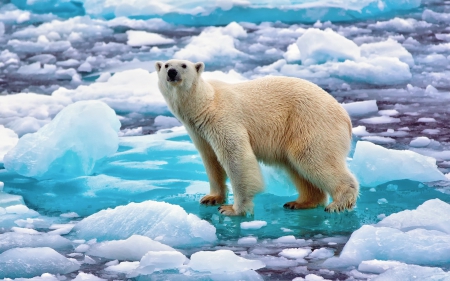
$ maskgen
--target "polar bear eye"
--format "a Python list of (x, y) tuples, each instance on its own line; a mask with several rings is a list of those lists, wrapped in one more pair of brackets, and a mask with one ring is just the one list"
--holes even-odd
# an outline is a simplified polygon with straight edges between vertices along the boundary
[(165, 64), (165, 68), (168, 68), (168, 64)]
[(186, 68), (186, 64), (182, 64), (182, 68)]

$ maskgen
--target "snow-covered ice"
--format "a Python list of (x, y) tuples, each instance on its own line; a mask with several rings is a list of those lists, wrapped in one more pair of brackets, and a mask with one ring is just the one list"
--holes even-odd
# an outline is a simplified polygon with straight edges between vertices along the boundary
[(445, 176), (437, 168), (435, 159), (430, 157), (424, 156), (409, 150), (399, 150), (387, 149), (381, 146), (365, 141), (358, 141), (355, 150), (350, 166), (351, 170), (356, 176), (362, 186), (373, 187), (383, 183), (395, 180), (407, 179), (424, 182), (429, 182), (442, 180), (446, 180)]
[(118, 138), (117, 133), (120, 127), (120, 123), (113, 110), (103, 103), (98, 101), (82, 101), (66, 107), (48, 124), (35, 133), (23, 136), (14, 148), (7, 153), (4, 158), (4, 164), (6, 169), (28, 177), (43, 178), (53, 178), (58, 177), (69, 178), (91, 174), (97, 161), (115, 152), (118, 147)]
[(264, 263), (258, 260), (249, 260), (238, 256), (230, 250), (219, 250), (215, 251), (200, 251), (193, 254), (190, 259), (188, 266), (196, 271), (202, 272), (219, 273), (227, 273), (240, 272), (250, 270), (256, 270), (265, 267)]
[(68, 259), (52, 249), (47, 247), (41, 248), (14, 248), (6, 251), (0, 254), (0, 278), (15, 278), (22, 277), (29, 278), (41, 275), (45, 273), (58, 274), (66, 274), (78, 270), (80, 266), (76, 261)]
[[(178, 206), (162, 202), (152, 201), (146, 201), (141, 203), (131, 203), (125, 206), (119, 206), (113, 209), (103, 210), (84, 219), (76, 225), (74, 229), (79, 237), (86, 239), (91, 239), (96, 238), (100, 241), (125, 239), (135, 234), (149, 237), (159, 242), (172, 246), (185, 246), (195, 244), (202, 244), (214, 242), (217, 239), (216, 234), (216, 230), (214, 226), (192, 214), (188, 214), (184, 209)], [(145, 225), (141, 223), (145, 221)]]

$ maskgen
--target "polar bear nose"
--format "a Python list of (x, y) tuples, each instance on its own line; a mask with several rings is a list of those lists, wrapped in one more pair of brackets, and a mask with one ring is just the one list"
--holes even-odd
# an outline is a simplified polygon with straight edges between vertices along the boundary
[(169, 69), (168, 74), (168, 75), (171, 80), (174, 80), (176, 78), (177, 74), (178, 74), (176, 70), (172, 68), (173, 69)]

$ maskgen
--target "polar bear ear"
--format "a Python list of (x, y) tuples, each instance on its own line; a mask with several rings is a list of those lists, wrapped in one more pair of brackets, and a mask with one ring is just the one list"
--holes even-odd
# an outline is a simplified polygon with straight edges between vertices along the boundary
[(159, 72), (162, 66), (162, 62), (161, 61), (157, 61), (155, 64), (155, 68), (157, 72)]
[(197, 62), (199, 63), (195, 63), (195, 67), (197, 71), (198, 74), (201, 74), (204, 70), (205, 66), (203, 62)]

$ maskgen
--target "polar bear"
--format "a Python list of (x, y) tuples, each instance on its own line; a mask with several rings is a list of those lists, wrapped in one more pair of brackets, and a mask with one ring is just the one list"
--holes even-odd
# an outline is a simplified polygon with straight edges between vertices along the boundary
[[(220, 214), (229, 215), (242, 215), (253, 212), (253, 197), (263, 190), (264, 185), (258, 161), (277, 166), (286, 170), (290, 176), (299, 193), (299, 197), (294, 201), (286, 203), (283, 207), (291, 209), (300, 209), (315, 208), (322, 204), (327, 212), (338, 212), (354, 208), (359, 192), (359, 184), (346, 166), (346, 157), (350, 149), (352, 132), (351, 121), (347, 113), (335, 99), (317, 85), (302, 79), (286, 77), (269, 77), (233, 84), (217, 81), (204, 81), (201, 75), (205, 67), (203, 62), (194, 63), (184, 60), (170, 60), (166, 62), (156, 62), (155, 66), (159, 79), (158, 85), (172, 113), (182, 122), (201, 156), (210, 182), (210, 194), (203, 197), (200, 202), (206, 205), (224, 204), (227, 195), (226, 178), (229, 177), (234, 195), (234, 204), (219, 207)], [(332, 197), (333, 201), (328, 206), (328, 194)]]

